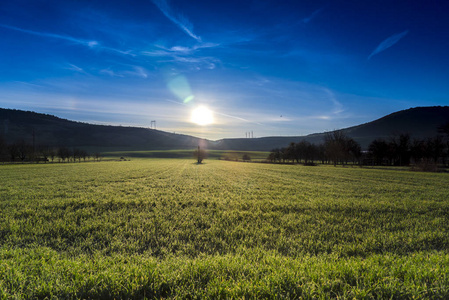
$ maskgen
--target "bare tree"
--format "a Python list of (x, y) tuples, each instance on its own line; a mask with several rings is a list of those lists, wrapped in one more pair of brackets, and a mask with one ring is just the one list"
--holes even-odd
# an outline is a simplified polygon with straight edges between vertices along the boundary
[(426, 146), (424, 140), (414, 139), (411, 145), (411, 159), (412, 157), (414, 163), (416, 164), (419, 163), (425, 159), (426, 155)]
[(70, 158), (71, 154), (70, 150), (66, 147), (59, 147), (57, 152), (57, 156), (62, 160), (63, 163), (66, 159), (68, 160)]
[(317, 157), (321, 162), (323, 164), (328, 161), (326, 156), (325, 145), (321, 143), (321, 144), (318, 145), (316, 151), (317, 149)]
[(204, 149), (200, 149), (199, 145), (198, 147), (199, 148), (195, 150), (193, 154), (193, 156), (197, 159), (197, 163), (200, 164), (201, 164), (203, 160), (207, 157), (207, 153)]
[(360, 165), (360, 161), (362, 154), (361, 147), (354, 139), (350, 138), (349, 137), (346, 141), (346, 147), (348, 152), (350, 156), (352, 161), (355, 162)]
[(397, 136), (392, 137), (389, 145), (390, 145), (393, 162), (394, 165), (404, 166), (405, 165), (409, 165), (410, 161), (410, 155), (411, 157), (410, 148), (411, 148), (410, 135), (408, 134), (400, 134)]
[(18, 148), (16, 143), (12, 143), (14, 144), (7, 145), (9, 146), (7, 147), (11, 162), (14, 162), (15, 160), (18, 156)]
[(285, 149), (285, 155), (288, 160), (292, 160), (291, 161), (293, 164), (297, 158), (297, 153), (296, 144), (293, 142), (291, 142), (289, 146)]
[(77, 159), (79, 163), (80, 161), (81, 163), (82, 154), (82, 150), (81, 150), (77, 148), (75, 148), (72, 153), (73, 159), (75, 163)]
[(375, 164), (380, 165), (382, 165), (387, 157), (388, 159), (389, 150), (389, 146), (387, 142), (385, 140), (381, 139), (376, 139), (370, 143), (368, 150), (371, 155), (373, 159)]
[(89, 155), (87, 151), (83, 150), (81, 150), (80, 156), (83, 160), (85, 162), (87, 158), (88, 160), (89, 156)]
[(272, 149), (269, 155), (268, 154), (267, 160), (271, 162), (272, 163), (274, 163), (276, 160), (276, 153), (274, 148), (273, 151)]
[(56, 155), (56, 150), (54, 148), (50, 148), (49, 151), (49, 156), (51, 160), (52, 164)]
[(8, 156), (8, 149), (6, 141), (3, 137), (4, 136), (0, 135), (0, 161), (6, 161)]
[(438, 160), (444, 156), (445, 145), (441, 136), (437, 136), (433, 138), (429, 138), (427, 141), (428, 147), (428, 151), (434, 163), (438, 163)]
[(50, 147), (45, 145), (42, 145), (38, 147), (38, 151), (37, 149), (39, 155), (36, 157), (37, 161), (42, 160), (46, 163), (48, 161), (48, 157), (49, 157), (51, 153), (51, 149)]
[(359, 162), (361, 155), (361, 148), (359, 144), (353, 139), (345, 135), (343, 131), (339, 130), (335, 131), (326, 133), (325, 138), (325, 146), (326, 156), (333, 162), (334, 166), (340, 162), (343, 164), (348, 163), (349, 160), (355, 161)]
[(280, 149), (280, 157), (282, 161), (282, 163), (286, 163), (284, 162), (288, 161), (289, 157), (288, 148), (284, 147)]
[(96, 152), (94, 155), (94, 159), (97, 161), (101, 160), (101, 153), (100, 152)]
[(283, 154), (282, 153), (282, 149), (276, 148), (274, 149), (272, 149), (268, 157), (268, 161), (269, 160), (272, 162), (281, 162)]
[(335, 131), (326, 133), (325, 137), (325, 141), (326, 155), (328, 156), (335, 166), (340, 162), (344, 162), (346, 158), (346, 151), (345, 147), (346, 135), (340, 130)]
[(24, 140), (20, 140), (20, 141), (16, 143), (17, 147), (17, 156), (22, 162), (22, 163), (24, 162), (26, 158), (31, 158), (31, 157), (33, 154), (33, 149), (32, 145), (27, 144)]

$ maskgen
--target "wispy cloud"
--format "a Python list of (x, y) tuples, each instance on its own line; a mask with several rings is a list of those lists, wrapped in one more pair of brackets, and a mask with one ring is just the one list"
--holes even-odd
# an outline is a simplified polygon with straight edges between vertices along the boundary
[(148, 76), (147, 72), (143, 67), (137, 66), (133, 66), (133, 70), (131, 71), (126, 71), (125, 74), (129, 74), (129, 75), (138, 77), (146, 79)]
[(303, 19), (302, 21), (307, 24), (308, 23), (318, 15), (318, 14), (322, 12), (324, 8), (320, 8), (320, 9), (315, 10), (311, 15)]
[(109, 47), (103, 46), (98, 46), (98, 48), (115, 53), (121, 54), (123, 55), (127, 55), (135, 57), (136, 56), (133, 52), (132, 50), (126, 50), (126, 51)]
[(212, 48), (219, 47), (221, 44), (213, 43), (201, 43), (192, 47), (178, 46), (174, 46), (169, 48), (161, 45), (154, 45), (155, 49), (151, 50), (142, 51), (141, 53), (142, 55), (159, 57), (170, 56), (186, 56), (193, 55), (195, 52), (205, 48)]
[(337, 115), (343, 112), (344, 110), (343, 106), (337, 99), (335, 95), (332, 91), (327, 88), (324, 88), (324, 90), (327, 94), (329, 99), (332, 103), (334, 107), (333, 108), (332, 113), (333, 115)]
[(121, 74), (119, 74), (115, 72), (109, 68), (105, 69), (103, 69), (99, 71), (100, 74), (104, 74), (112, 77), (125, 77)]
[(222, 113), (217, 113), (217, 112), (215, 113), (225, 117), (234, 119), (245, 122), (246, 123), (250, 123), (258, 125), (263, 126), (263, 124), (258, 122), (253, 121), (240, 117), (233, 115), (226, 114)]
[(84, 74), (87, 74), (84, 69), (80, 67), (73, 64), (68, 64), (66, 68), (65, 66), (65, 69), (73, 71)]
[(190, 36), (199, 42), (201, 42), (201, 38), (194, 33), (193, 30), (193, 26), (189, 21), (188, 19), (181, 15), (174, 13), (172, 9), (169, 4), (169, 0), (153, 0), (153, 2), (161, 11), (165, 16), (182, 30)]
[(80, 45), (85, 46), (91, 49), (100, 49), (125, 55), (130, 55), (135, 56), (131, 51), (124, 51), (117, 49), (100, 45), (99, 41), (93, 40), (88, 40), (76, 38), (69, 36), (65, 35), (61, 35), (52, 33), (35, 31), (21, 28), (4, 24), (0, 24), (0, 27), (20, 32), (37, 36), (50, 38), (63, 40), (71, 42)]
[(86, 46), (90, 48), (92, 48), (98, 46), (99, 44), (97, 41), (93, 40), (89, 40), (79, 39), (69, 36), (62, 35), (44, 32), (32, 31), (33, 30), (23, 29), (18, 27), (2, 24), (0, 24), (0, 27), (6, 28), (8, 29), (17, 31), (33, 35), (58, 39), (69, 41), (78, 44)]
[(386, 39), (380, 43), (374, 51), (368, 56), (368, 60), (373, 56), (391, 47), (397, 43), (406, 35), (408, 34), (408, 30), (406, 30), (402, 32), (391, 36)]
[(216, 65), (221, 63), (221, 61), (214, 57), (197, 55), (196, 52), (204, 48), (210, 48), (219, 46), (219, 44), (207, 43), (202, 43), (192, 47), (176, 46), (169, 48), (160, 45), (156, 45), (154, 50), (152, 49), (140, 52), (141, 55), (153, 57), (163, 58), (163, 60), (159, 60), (158, 63), (170, 62), (174, 62), (186, 65), (193, 65), (197, 69), (214, 69)]
[(17, 84), (31, 87), (36, 88), (41, 88), (45, 86), (33, 83), (21, 81), (14, 81), (14, 83), (18, 83)]
[(100, 70), (99, 73), (113, 77), (119, 77), (123, 78), (128, 77), (137, 77), (145, 79), (149, 77), (148, 72), (146, 69), (140, 66), (129, 66), (133, 69), (119, 70), (121, 71), (115, 71), (110, 68)]

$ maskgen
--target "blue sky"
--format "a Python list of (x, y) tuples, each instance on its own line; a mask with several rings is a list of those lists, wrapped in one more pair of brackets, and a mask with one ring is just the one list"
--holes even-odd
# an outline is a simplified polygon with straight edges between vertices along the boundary
[[(37, 111), (73, 120), (99, 124), (150, 127), (151, 121), (156, 120), (157, 128), (164, 131), (188, 134), (211, 139), (245, 137), (245, 132), (253, 131), (255, 137), (270, 136), (302, 135), (347, 127), (371, 121), (392, 112), (418, 106), (449, 105), (449, 1), (274, 1), (269, 0), (211, 1), (148, 0), (144, 1), (64, 1), (16, 0), (0, 2), (0, 107)], [(214, 124), (200, 126), (190, 122), (191, 111), (200, 104), (214, 111)]]

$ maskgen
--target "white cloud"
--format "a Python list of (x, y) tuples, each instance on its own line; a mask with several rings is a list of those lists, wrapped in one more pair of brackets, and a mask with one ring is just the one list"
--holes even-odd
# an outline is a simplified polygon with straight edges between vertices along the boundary
[(123, 75), (119, 74), (118, 74), (109, 68), (107, 69), (103, 69), (98, 72), (101, 74), (103, 74), (108, 75), (112, 77), (124, 77)]
[(110, 67), (105, 69), (102, 69), (98, 72), (101, 74), (108, 75), (112, 77), (118, 77), (122, 78), (127, 77), (138, 77), (143, 78), (145, 79), (149, 77), (148, 72), (146, 69), (140, 66), (133, 66), (126, 65), (125, 64), (126, 68), (118, 71), (114, 70)]
[(380, 43), (372, 53), (368, 56), (368, 60), (373, 56), (391, 47), (397, 43), (404, 37), (408, 34), (408, 30), (405, 30), (405, 31), (391, 36), (386, 39)]
[(73, 64), (68, 64), (66, 68), (66, 69), (80, 73), (85, 74), (87, 74), (87, 72), (82, 68)]
[(134, 66), (132, 71), (127, 71), (124, 73), (134, 76), (144, 78), (148, 78), (148, 75), (146, 70), (142, 67), (138, 66)]
[(61, 35), (52, 33), (35, 31), (21, 28), (4, 24), (0, 24), (0, 27), (20, 32), (37, 36), (50, 38), (63, 40), (71, 42), (80, 45), (85, 46), (91, 49), (100, 49), (124, 55), (128, 55), (135, 56), (131, 50), (127, 51), (124, 51), (117, 49), (101, 45), (98, 41), (92, 40), (87, 40), (76, 38), (69, 36), (65, 35)]
[(99, 43), (96, 41), (89, 40), (79, 39), (69, 36), (61, 35), (50, 33), (34, 31), (20, 28), (13, 26), (2, 24), (0, 24), (1, 27), (20, 32), (38, 36), (59, 39), (68, 41), (73, 42), (77, 44), (83, 45), (91, 48), (97, 46)]
[(324, 88), (324, 90), (327, 94), (330, 101), (332, 102), (333, 106), (332, 113), (333, 115), (337, 115), (343, 112), (344, 110), (343, 105), (337, 100), (336, 96), (332, 91), (327, 88)]
[(188, 19), (181, 15), (174, 13), (171, 8), (169, 4), (168, 0), (153, 0), (153, 2), (165, 16), (182, 30), (190, 36), (199, 42), (201, 42), (201, 38), (198, 36), (193, 32), (193, 26), (188, 20)]

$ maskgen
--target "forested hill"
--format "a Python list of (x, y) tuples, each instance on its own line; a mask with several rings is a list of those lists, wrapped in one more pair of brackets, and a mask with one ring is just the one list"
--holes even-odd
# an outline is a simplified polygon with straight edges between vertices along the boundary
[(22, 140), (30, 144), (34, 142), (37, 145), (76, 147), (84, 147), (88, 146), (99, 147), (119, 147), (139, 149), (187, 149), (197, 147), (200, 141), (207, 142), (201, 139), (185, 135), (170, 133), (158, 130), (133, 127), (114, 126), (96, 125), (71, 121), (50, 115), (26, 111), (6, 109), (0, 109), (0, 133), (8, 143), (11, 143)]
[[(396, 112), (371, 122), (348, 128), (342, 129), (344, 133), (359, 143), (363, 149), (367, 149), (369, 144), (375, 139), (380, 138), (387, 140), (396, 135), (407, 133), (413, 138), (422, 139), (438, 135), (438, 128), (443, 125), (449, 122), (449, 106), (437, 106), (435, 107), (418, 107)], [(226, 149), (243, 150), (259, 150), (268, 151), (275, 148), (288, 146), (290, 142), (297, 142), (301, 140), (306, 140), (312, 143), (318, 144), (323, 142), (325, 133), (310, 134), (312, 135), (302, 136), (276, 137), (267, 137), (252, 139), (224, 139), (219, 141), (219, 147)]]
[(420, 139), (424, 139), (429, 137), (433, 137), (439, 134), (438, 128), (448, 123), (449, 121), (449, 106), (442, 107), (438, 106), (436, 107), (421, 107), (413, 108), (393, 113), (377, 120), (353, 127), (348, 128), (344, 130), (346, 134), (353, 138), (362, 145), (368, 145), (373, 139), (380, 138), (388, 139), (392, 136), (403, 133), (408, 133), (413, 138)]
[[(175, 134), (153, 129), (130, 127), (95, 125), (71, 121), (49, 115), (32, 112), (0, 108), (0, 134), (9, 144), (21, 140), (38, 145), (77, 147), (93, 146), (98, 147), (118, 147), (138, 149), (189, 149), (196, 148), (200, 143), (211, 149), (232, 150), (250, 150), (269, 151), (274, 148), (285, 147), (291, 142), (297, 142), (304, 139), (312, 143), (323, 143), (325, 133), (318, 133), (305, 136), (269, 137), (250, 139), (224, 139), (214, 142), (186, 135)], [(437, 136), (439, 127), (449, 122), (449, 106), (440, 107), (418, 107), (396, 112), (374, 121), (356, 126), (342, 129), (348, 136), (360, 143), (363, 149), (367, 149), (370, 142), (377, 138), (388, 139), (396, 134), (407, 133), (413, 138), (424, 138)]]

